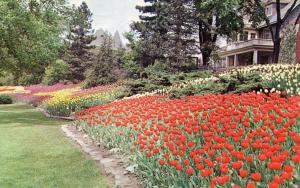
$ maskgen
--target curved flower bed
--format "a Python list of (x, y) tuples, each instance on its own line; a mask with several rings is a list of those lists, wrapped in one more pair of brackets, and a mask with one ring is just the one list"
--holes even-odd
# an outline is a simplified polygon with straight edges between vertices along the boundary
[(62, 117), (70, 116), (74, 112), (80, 110), (85, 109), (89, 107), (104, 104), (113, 101), (119, 93), (120, 88), (119, 83), (116, 84), (100, 86), (88, 89), (82, 89), (80, 84), (75, 85), (73, 84), (58, 84), (51, 86), (40, 85), (36, 85), (30, 86), (25, 88), (26, 93), (15, 94), (17, 100), (37, 106), (41, 105), (50, 115), (57, 116), (64, 116)]
[(177, 100), (170, 100), (163, 96), (144, 97), (119, 101), (85, 110), (77, 113), (78, 125), (95, 139), (110, 148), (120, 148), (138, 167), (138, 173), (146, 179), (145, 184), (149, 187), (225, 187), (295, 187), (300, 186), (300, 125), (299, 121), (300, 113), (300, 95), (288, 98), (282, 98), (276, 93), (267, 95), (250, 93), (239, 95), (230, 94), (224, 95), (214, 95), (192, 96)]
[(47, 110), (51, 115), (62, 116), (69, 116), (73, 112), (80, 110), (85, 109), (89, 107), (105, 104), (114, 100), (115, 100), (119, 93), (120, 87), (115, 85), (107, 85), (105, 86), (100, 86), (93, 88), (81, 90), (80, 88), (74, 88), (62, 90), (50, 93), (53, 97), (45, 101), (44, 105)]
[[(68, 88), (73, 87), (75, 87), (71, 84), (67, 85), (61, 84), (56, 84), (52, 86), (38, 85), (34, 85), (26, 87), (25, 88), (26, 93), (16, 94), (15, 95), (17, 99), (17, 100), (23, 102), (34, 105), (36, 106), (40, 104), (44, 101), (52, 97), (46, 92), (52, 92)], [(44, 93), (44, 95), (41, 95), (41, 93)]]

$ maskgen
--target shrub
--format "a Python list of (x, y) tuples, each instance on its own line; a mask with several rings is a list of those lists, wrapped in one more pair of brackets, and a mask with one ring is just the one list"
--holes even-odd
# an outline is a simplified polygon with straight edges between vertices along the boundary
[(227, 76), (219, 76), (218, 79), (212, 81), (208, 81), (203, 83), (197, 84), (198, 83), (192, 84), (190, 84), (185, 87), (175, 87), (170, 90), (169, 94), (171, 98), (181, 98), (187, 96), (198, 94), (210, 94), (208, 93), (214, 94), (219, 93), (223, 94), (228, 93), (244, 93), (248, 92), (255, 91), (266, 88), (270, 88), (268, 83), (262, 79), (258, 73), (249, 73), (245, 74), (238, 74)]
[(12, 74), (4, 72), (3, 74), (0, 74), (0, 86), (5, 86), (14, 85), (14, 78)]
[(162, 74), (166, 74), (166, 73), (170, 72), (169, 66), (165, 63), (160, 62), (156, 62), (152, 65), (151, 65), (146, 68), (145, 67), (145, 72), (149, 78), (153, 78), (161, 76)]
[(0, 95), (0, 104), (12, 104), (13, 102), (13, 100), (11, 96), (7, 95)]
[(62, 60), (56, 60), (56, 61), (48, 66), (45, 72), (45, 77), (44, 75), (43, 83), (49, 85), (53, 85), (60, 82), (61, 81), (63, 81), (67, 79), (69, 74), (69, 68), (68, 64), (67, 64)]

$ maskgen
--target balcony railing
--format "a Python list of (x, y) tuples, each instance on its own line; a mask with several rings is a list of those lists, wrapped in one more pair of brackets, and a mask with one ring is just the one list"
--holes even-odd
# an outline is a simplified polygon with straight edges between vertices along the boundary
[(224, 47), (224, 50), (228, 51), (235, 50), (248, 47), (255, 46), (261, 46), (272, 47), (273, 45), (273, 41), (270, 39), (253, 39), (251, 40), (239, 42), (237, 42), (227, 45), (229, 46)]

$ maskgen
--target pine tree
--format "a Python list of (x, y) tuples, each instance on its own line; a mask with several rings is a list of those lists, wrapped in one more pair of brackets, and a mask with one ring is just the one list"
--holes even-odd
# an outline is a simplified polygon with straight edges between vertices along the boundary
[(116, 69), (117, 64), (114, 50), (113, 49), (113, 40), (111, 36), (109, 34), (105, 33), (103, 38), (103, 42), (100, 47), (98, 53), (94, 59), (94, 60), (89, 63), (88, 69), (86, 73), (87, 77), (86, 83), (86, 87), (93, 87), (99, 85), (108, 84), (113, 82), (117, 80), (117, 75), (114, 74), (114, 70)]
[(70, 65), (70, 73), (71, 71), (70, 80), (75, 82), (79, 81), (84, 80), (84, 76), (85, 68), (86, 63), (91, 60), (91, 54), (90, 50), (95, 46), (91, 45), (92, 41), (96, 39), (93, 34), (92, 25), (92, 14), (85, 2), (84, 2), (76, 9), (74, 17), (70, 25), (70, 33), (67, 38), (70, 44), (68, 50), (66, 62)]
[(168, 30), (167, 29), (167, 20), (166, 18), (168, 14), (166, 9), (167, 5), (167, 0), (144, 0), (147, 5), (143, 6), (137, 6), (136, 8), (141, 12), (140, 19), (141, 21), (132, 24), (132, 29), (137, 32), (141, 41), (140, 47), (143, 54), (144, 59), (143, 66), (147, 66), (150, 64), (154, 63), (155, 60), (160, 59), (165, 59), (165, 54), (167, 50), (168, 45), (167, 34)]
[(167, 10), (168, 14), (166, 18), (168, 21), (168, 32), (167, 36), (168, 40), (168, 57), (174, 61), (179, 65), (187, 58), (191, 57), (197, 53), (196, 36), (197, 31), (196, 29), (197, 23), (195, 19), (195, 7), (193, 1), (179, 0), (172, 0), (168, 3)]

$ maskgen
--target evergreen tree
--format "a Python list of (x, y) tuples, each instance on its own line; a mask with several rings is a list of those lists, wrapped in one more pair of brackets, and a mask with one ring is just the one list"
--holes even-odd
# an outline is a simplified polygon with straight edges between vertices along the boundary
[(179, 65), (187, 58), (198, 53), (197, 48), (196, 41), (197, 23), (195, 19), (195, 7), (193, 1), (179, 0), (171, 0), (168, 4), (167, 9), (168, 14), (166, 18), (168, 22), (167, 28), (168, 32), (167, 34), (168, 48), (168, 52), (167, 57), (174, 61)]
[(114, 70), (116, 69), (117, 65), (117, 60), (115, 56), (115, 53), (113, 49), (113, 42), (112, 37), (108, 34), (106, 33), (103, 38), (103, 42), (100, 47), (98, 53), (94, 59), (94, 60), (89, 63), (88, 69), (86, 72), (86, 87), (93, 87), (99, 85), (108, 84), (113, 82), (117, 80), (117, 75), (114, 74)]
[[(241, 0), (186, 0), (144, 0), (148, 5), (136, 7), (142, 14), (140, 17), (141, 21), (133, 24), (133, 29), (138, 33), (141, 40), (141, 46), (143, 50), (143, 56), (148, 57), (153, 61), (157, 59), (168, 59), (172, 62), (177, 62), (178, 66), (185, 59), (190, 57), (193, 55), (201, 52), (203, 59), (203, 64), (207, 66), (211, 53), (215, 48), (218, 35), (219, 36), (230, 36), (232, 32), (237, 31), (243, 28), (243, 16), (241, 6), (240, 4)], [(195, 44), (197, 40), (200, 44)]]
[(132, 29), (137, 32), (141, 41), (140, 45), (143, 58), (144, 56), (143, 66), (148, 66), (149, 64), (153, 64), (155, 60), (160, 59), (165, 59), (165, 54), (168, 49), (167, 30), (167, 9), (168, 4), (167, 0), (144, 0), (147, 5), (143, 6), (137, 6), (136, 8), (141, 12), (140, 19), (141, 21), (132, 24)]
[(75, 81), (79, 81), (84, 80), (84, 76), (85, 66), (87, 62), (91, 60), (91, 55), (90, 49), (95, 48), (91, 44), (94, 39), (95, 41), (95, 36), (93, 35), (92, 24), (92, 14), (85, 2), (84, 2), (76, 9), (74, 17), (70, 25), (70, 32), (67, 38), (70, 44), (68, 50), (66, 62), (70, 65), (70, 80)]

